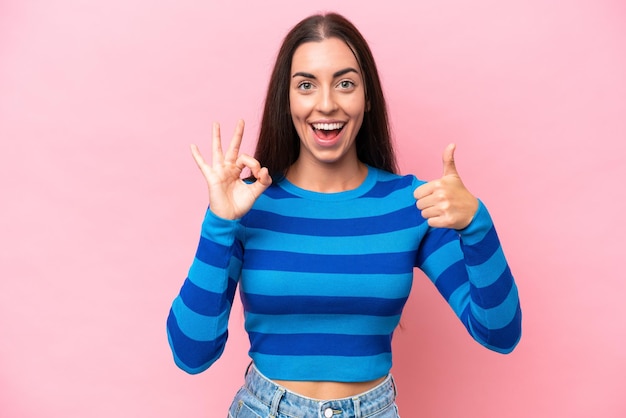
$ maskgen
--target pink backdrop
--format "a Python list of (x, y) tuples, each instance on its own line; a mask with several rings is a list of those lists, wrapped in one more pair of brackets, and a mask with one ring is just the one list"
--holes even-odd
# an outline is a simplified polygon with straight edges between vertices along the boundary
[(207, 199), (204, 183), (189, 154), (188, 144), (195, 141), (208, 150), (211, 122), (218, 119), (229, 133), (240, 116), (247, 120), (247, 149), (252, 150), (269, 71), (281, 39), (293, 23), (316, 10), (336, 9), (356, 22), (372, 45), (384, 82), (403, 171), (431, 180), (441, 174), (441, 153), (446, 143), (457, 141), (457, 166), (467, 185), (489, 205), (520, 288), (524, 315), (524, 335), (518, 349), (508, 357), (492, 353), (474, 344), (426, 279), (419, 273), (400, 329), (395, 336), (395, 367), (402, 417), (626, 417), (626, 344), (625, 275), (619, 269), (624, 256), (626, 155), (626, 6), (622, 0), (462, 0), (379, 2), (348, 1), (284, 2), (110, 0), (106, 2), (0, 0), (0, 416), (13, 418), (68, 417), (223, 417), (247, 363), (241, 306), (236, 305), (231, 321), (231, 337), (223, 358), (206, 373), (191, 377), (175, 368), (165, 338), (165, 317), (193, 256)]

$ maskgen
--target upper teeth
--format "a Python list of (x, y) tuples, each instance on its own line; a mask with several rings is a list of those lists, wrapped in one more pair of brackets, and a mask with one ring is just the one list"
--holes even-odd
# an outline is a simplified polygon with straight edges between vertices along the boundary
[(316, 123), (312, 124), (315, 129), (322, 130), (337, 130), (342, 128), (344, 124), (342, 123)]

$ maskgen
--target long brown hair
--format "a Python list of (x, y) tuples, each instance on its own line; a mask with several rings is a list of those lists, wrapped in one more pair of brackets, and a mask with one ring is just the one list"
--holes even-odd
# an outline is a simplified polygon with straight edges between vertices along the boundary
[(286, 36), (278, 53), (275, 65), (269, 82), (256, 150), (255, 157), (262, 165), (268, 168), (270, 173), (275, 180), (283, 177), (291, 165), (297, 160), (300, 150), (300, 141), (291, 118), (289, 100), (290, 74), (293, 54), (300, 45), (307, 42), (319, 42), (332, 37), (343, 40), (353, 52), (363, 74), (367, 107), (362, 124), (356, 138), (357, 155), (360, 161), (371, 166), (395, 173), (398, 171), (390, 136), (386, 103), (375, 62), (368, 44), (355, 26), (341, 15), (334, 13), (312, 15), (299, 22)]

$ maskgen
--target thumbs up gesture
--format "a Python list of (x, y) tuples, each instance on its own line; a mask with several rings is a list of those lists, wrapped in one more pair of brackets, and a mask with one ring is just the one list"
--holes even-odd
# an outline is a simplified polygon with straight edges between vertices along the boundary
[(467, 189), (462, 182), (455, 165), (454, 156), (456, 145), (450, 143), (443, 152), (443, 173), (442, 177), (422, 185), (415, 189), (414, 196), (417, 201), (416, 205), (431, 227), (448, 228), (459, 230), (467, 227), (473, 218), (478, 208), (478, 200)]

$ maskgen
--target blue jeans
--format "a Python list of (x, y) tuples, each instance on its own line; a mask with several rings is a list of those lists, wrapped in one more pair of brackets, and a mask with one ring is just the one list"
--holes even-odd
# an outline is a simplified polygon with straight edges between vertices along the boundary
[(395, 403), (396, 391), (395, 384), (390, 374), (381, 384), (363, 393), (347, 398), (322, 401), (302, 396), (288, 390), (276, 384), (261, 374), (254, 365), (251, 365), (246, 375), (244, 386), (240, 389), (230, 407), (228, 415), (229, 418), (399, 418)]

